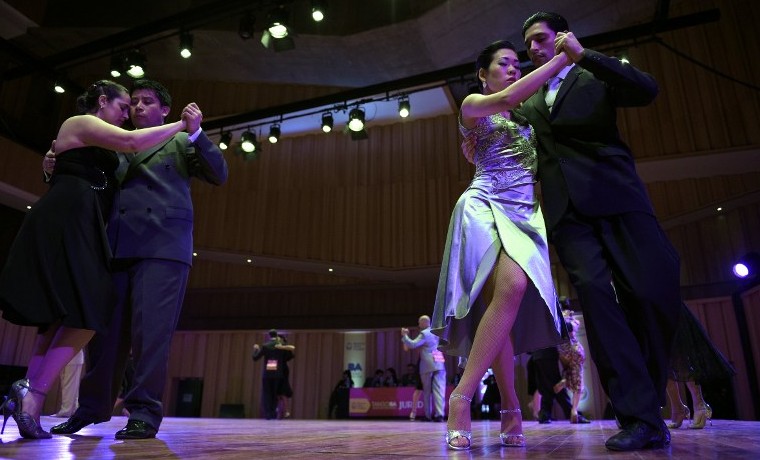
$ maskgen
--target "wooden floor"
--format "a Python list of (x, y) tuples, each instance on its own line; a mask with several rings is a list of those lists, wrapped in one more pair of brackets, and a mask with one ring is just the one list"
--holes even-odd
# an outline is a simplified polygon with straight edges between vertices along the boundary
[[(75, 436), (55, 436), (49, 440), (25, 440), (20, 438), (13, 420), (9, 420), (0, 445), (0, 458), (25, 460), (38, 459), (246, 459), (269, 458), (278, 460), (291, 459), (518, 458), (584, 459), (613, 458), (619, 459), (680, 458), (760, 459), (760, 422), (718, 420), (704, 430), (672, 429), (672, 443), (670, 448), (630, 453), (614, 453), (603, 448), (605, 439), (617, 432), (614, 421), (595, 421), (587, 425), (572, 425), (565, 421), (555, 421), (548, 426), (526, 421), (523, 426), (527, 441), (526, 448), (501, 448), (498, 442), (498, 422), (478, 421), (473, 423), (473, 449), (467, 452), (448, 451), (442, 442), (446, 423), (374, 420), (291, 420), (166, 418), (156, 439), (135, 441), (115, 441), (112, 435), (126, 424), (125, 417), (114, 417), (110, 422), (87, 427)], [(42, 425), (47, 429), (64, 419), (43, 416)]]

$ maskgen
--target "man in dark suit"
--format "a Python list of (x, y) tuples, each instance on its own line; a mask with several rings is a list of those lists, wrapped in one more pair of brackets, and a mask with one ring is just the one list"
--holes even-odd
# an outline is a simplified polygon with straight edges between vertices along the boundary
[[(162, 400), (172, 336), (178, 320), (192, 262), (193, 209), (190, 192), (190, 179), (195, 177), (215, 185), (221, 185), (226, 181), (228, 172), (222, 153), (201, 129), (202, 113), (195, 103), (185, 108), (188, 132), (178, 134), (168, 141), (138, 154), (119, 154), (121, 164), (117, 173), (122, 185), (116, 196), (107, 230), (113, 256), (113, 278), (117, 294), (117, 303), (107, 335), (96, 335), (88, 346), (88, 371), (80, 386), (79, 409), (67, 421), (52, 428), (51, 432), (57, 434), (71, 434), (92, 423), (99, 423), (110, 420), (131, 348), (135, 369), (133, 384), (126, 395), (124, 405), (131, 415), (126, 427), (116, 433), (116, 439), (141, 439), (155, 437), (163, 417)], [(156, 81), (139, 80), (134, 83), (131, 95), (130, 119), (137, 129), (161, 125), (170, 111), (171, 98), (167, 90)]]
[[(559, 369), (559, 354), (556, 346), (542, 349), (531, 352), (530, 360), (533, 364), (534, 376), (536, 380), (537, 390), (541, 396), (541, 402), (538, 414), (538, 423), (545, 424), (551, 423), (552, 419), (551, 417), (554, 400), (559, 404), (567, 419), (571, 421), (571, 416), (572, 402), (567, 390), (564, 385)], [(585, 424), (590, 422), (584, 415), (579, 412), (575, 423)]]
[(269, 340), (261, 346), (254, 344), (252, 358), (255, 362), (264, 358), (264, 366), (262, 372), (262, 391), (261, 404), (265, 419), (269, 420), (277, 418), (278, 400), (278, 394), (286, 382), (286, 378), (285, 369), (289, 360), (293, 358), (294, 347), (284, 344), (278, 335), (276, 330), (269, 331)]
[(548, 234), (579, 296), (583, 309), (591, 352), (604, 387), (624, 430), (608, 439), (606, 445), (611, 450), (630, 450), (664, 446), (670, 442), (670, 435), (660, 415), (660, 407), (665, 401), (666, 374), (671, 343), (680, 312), (679, 258), (658, 224), (644, 186), (637, 174), (631, 151), (620, 138), (616, 122), (616, 108), (642, 106), (652, 102), (659, 90), (654, 78), (631, 65), (582, 47), (562, 17), (553, 13), (536, 13), (524, 23), (523, 35), (529, 56), (536, 67), (552, 58), (556, 52), (566, 52), (574, 63), (558, 74), (559, 78), (525, 102), (522, 111), (535, 130), (538, 143), (538, 175), (541, 185)]

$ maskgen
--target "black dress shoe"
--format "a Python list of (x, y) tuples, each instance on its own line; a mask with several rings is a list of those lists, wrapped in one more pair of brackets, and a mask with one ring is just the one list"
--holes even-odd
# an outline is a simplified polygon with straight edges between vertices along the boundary
[(146, 422), (139, 420), (135, 420), (129, 419), (126, 427), (118, 431), (115, 435), (115, 439), (144, 439), (155, 438), (157, 431), (153, 426)]
[(549, 424), (551, 423), (551, 419), (550, 415), (546, 412), (545, 411), (541, 411), (539, 412), (538, 423), (541, 424)]
[(73, 434), (79, 431), (83, 428), (96, 422), (89, 420), (81, 418), (75, 414), (70, 417), (64, 422), (60, 424), (54, 426), (50, 429), (50, 433), (55, 434)]
[(645, 449), (661, 448), (670, 444), (670, 434), (664, 423), (658, 428), (653, 427), (641, 421), (636, 421), (627, 425), (622, 431), (611, 437), (606, 441), (605, 445), (608, 449), (616, 451), (627, 451)]
[(444, 420), (445, 419), (441, 416), (434, 416), (432, 419), (433, 422), (443, 422)]

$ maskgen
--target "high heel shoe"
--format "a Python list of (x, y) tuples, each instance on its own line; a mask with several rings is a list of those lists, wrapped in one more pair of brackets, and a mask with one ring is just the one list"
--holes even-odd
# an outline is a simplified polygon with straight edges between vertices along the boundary
[(409, 416), (409, 420), (411, 421), (415, 421), (416, 415), (415, 411), (412, 411)]
[(680, 428), (683, 422), (686, 421), (687, 425), (689, 424), (690, 416), (690, 411), (687, 406), (682, 404), (679, 410), (675, 405), (671, 411), (671, 423), (667, 425), (669, 429), (675, 429)]
[[(471, 446), (472, 432), (469, 430), (447, 430), (445, 437), (445, 440), (448, 448), (454, 450), (468, 450)], [(468, 403), (468, 409), (467, 413), (469, 414), (469, 405), (472, 401), (472, 398), (456, 393), (451, 393), (449, 400), (449, 417), (451, 420), (451, 406), (452, 400), (460, 399)], [(455, 445), (451, 442), (458, 438), (462, 438), (467, 440), (467, 444), (463, 445)]]
[(696, 429), (701, 429), (705, 427), (706, 421), (709, 421), (711, 426), (712, 424), (711, 420), (713, 413), (712, 408), (705, 402), (695, 408), (694, 415), (694, 419), (689, 428)]
[(11, 392), (12, 396), (10, 399), (15, 400), (14, 410), (13, 415), (18, 427), (19, 432), (23, 438), (30, 439), (48, 439), (52, 437), (51, 433), (45, 432), (32, 415), (23, 410), (23, 399), (29, 393), (40, 395), (45, 397), (46, 393), (40, 391), (32, 388), (28, 379), (22, 379), (13, 383), (11, 387)]
[(0, 429), (0, 434), (4, 434), (4, 431), (8, 418), (12, 416), (16, 419), (15, 414), (16, 403), (17, 405), (16, 399), (10, 395), (5, 396), (2, 405), (0, 405), (0, 409), (2, 412), (3, 418), (3, 422), (2, 429)]
[[(521, 421), (522, 423), (521, 408), (517, 408), (515, 409), (510, 409), (500, 410), (500, 414), (502, 417), (506, 414), (512, 416), (512, 421), (505, 431), (500, 432), (499, 437), (502, 445), (509, 447), (525, 447), (525, 439), (522, 430)], [(520, 432), (518, 433), (511, 432), (517, 428)], [(515, 416), (511, 414), (519, 414)]]

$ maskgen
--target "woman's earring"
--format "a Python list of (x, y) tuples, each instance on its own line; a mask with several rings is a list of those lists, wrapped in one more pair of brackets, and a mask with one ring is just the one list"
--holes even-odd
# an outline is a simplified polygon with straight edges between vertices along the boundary
[(486, 90), (487, 84), (484, 80), (482, 84), (484, 90), (485, 88)]

